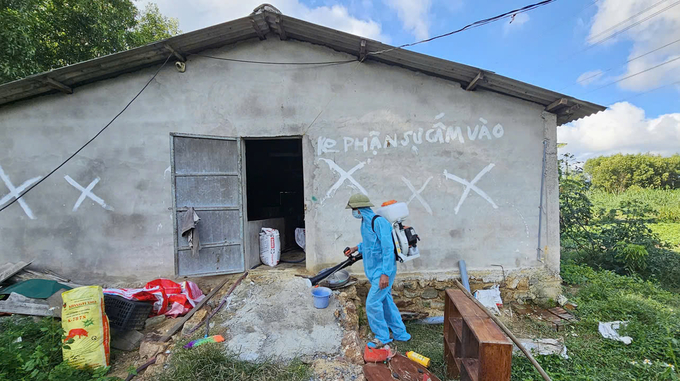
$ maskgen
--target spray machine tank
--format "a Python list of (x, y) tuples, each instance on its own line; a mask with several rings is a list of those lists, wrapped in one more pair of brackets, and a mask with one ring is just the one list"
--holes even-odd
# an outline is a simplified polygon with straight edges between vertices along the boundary
[(393, 200), (383, 203), (381, 207), (375, 210), (376, 214), (385, 218), (391, 223), (393, 228), (392, 233), (397, 257), (400, 262), (405, 262), (421, 257), (416, 243), (420, 240), (413, 227), (403, 226), (404, 220), (409, 216), (409, 212), (407, 204), (403, 202), (397, 202)]

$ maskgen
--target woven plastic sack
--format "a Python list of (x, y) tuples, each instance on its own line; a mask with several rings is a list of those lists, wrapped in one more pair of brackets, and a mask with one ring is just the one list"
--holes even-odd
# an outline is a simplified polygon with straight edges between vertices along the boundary
[(303, 251), (305, 251), (306, 243), (306, 238), (305, 234), (306, 234), (305, 228), (296, 228), (295, 231), (295, 239), (297, 244), (301, 247)]
[(62, 293), (63, 304), (62, 309), (62, 327), (66, 336), (64, 340), (66, 346), (63, 350), (63, 358), (73, 366), (80, 367), (104, 367), (109, 365), (110, 343), (109, 321), (105, 313), (103, 292), (100, 286), (86, 286), (73, 289)]
[(259, 236), (260, 238), (260, 258), (263, 264), (271, 267), (275, 267), (279, 263), (281, 251), (279, 231), (277, 229), (267, 228), (262, 228)]

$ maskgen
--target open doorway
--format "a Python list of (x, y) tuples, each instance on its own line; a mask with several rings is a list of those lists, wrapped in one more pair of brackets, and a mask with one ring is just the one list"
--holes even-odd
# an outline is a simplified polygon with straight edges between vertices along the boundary
[(304, 266), (305, 256), (304, 251), (296, 242), (295, 235), (296, 229), (304, 229), (304, 192), (302, 142), (302, 138), (276, 138), (274, 139), (245, 139), (246, 196), (247, 194), (246, 213), (249, 239), (251, 240), (246, 257), (252, 258), (251, 263), (259, 265), (259, 233), (262, 227), (274, 228), (279, 230), (281, 242), (281, 263)]

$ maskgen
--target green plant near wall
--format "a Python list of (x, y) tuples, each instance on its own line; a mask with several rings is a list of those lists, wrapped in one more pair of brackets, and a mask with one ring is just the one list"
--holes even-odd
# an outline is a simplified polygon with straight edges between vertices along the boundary
[(36, 321), (28, 317), (7, 317), (0, 319), (0, 381), (95, 381), (116, 380), (105, 376), (108, 371), (106, 367), (95, 369), (80, 369), (72, 367), (62, 359), (62, 347), (67, 347), (72, 341), (64, 343), (65, 338), (60, 321), (52, 318), (46, 318)]

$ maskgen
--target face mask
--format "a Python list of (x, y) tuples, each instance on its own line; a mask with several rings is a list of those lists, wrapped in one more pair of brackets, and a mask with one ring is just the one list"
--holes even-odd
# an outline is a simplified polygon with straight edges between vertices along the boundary
[(357, 210), (352, 210), (352, 213), (353, 217), (358, 218), (356, 219), (361, 219), (362, 217), (359, 211)]

